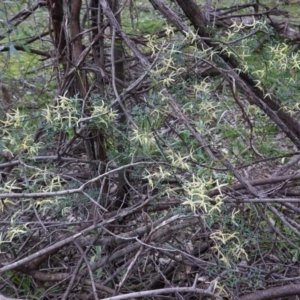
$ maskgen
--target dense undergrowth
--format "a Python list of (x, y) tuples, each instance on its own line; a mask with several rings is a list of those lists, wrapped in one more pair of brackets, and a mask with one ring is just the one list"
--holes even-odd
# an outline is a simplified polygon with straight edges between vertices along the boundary
[[(262, 289), (277, 288), (295, 282), (298, 276), (299, 238), (298, 140), (299, 88), (300, 61), (297, 39), (274, 25), (280, 16), (292, 33), (297, 24), (290, 24), (286, 12), (291, 6), (298, 8), (298, 3), (274, 8), (271, 3), (261, 3), (257, 15), (253, 14), (255, 4), (221, 7), (215, 3), (209, 8), (198, 7), (210, 15), (205, 28), (197, 28), (180, 3), (165, 1), (167, 10), (156, 1), (129, 1), (128, 5), (120, 6), (123, 32), (119, 28), (104, 0), (96, 9), (103, 18), (94, 27), (92, 10), (82, 3), (80, 18), (82, 47), (76, 57), (76, 37), (72, 36), (72, 5), (64, 7), (64, 19), (71, 21), (61, 24), (66, 37), (65, 49), (60, 48), (54, 27), (50, 35), (45, 33), (54, 25), (52, 11), (46, 6), (34, 9), (35, 3), (4, 3), (0, 11), (3, 17), (1, 32), (1, 119), (0, 166), (1, 176), (0, 291), (6, 296), (33, 299), (121, 299), (140, 297), (144, 299), (195, 299), (199, 296), (208, 299), (261, 299), (255, 292)], [(26, 6), (30, 14), (29, 19), (16, 25), (12, 17)], [(167, 18), (173, 13), (179, 20)]]

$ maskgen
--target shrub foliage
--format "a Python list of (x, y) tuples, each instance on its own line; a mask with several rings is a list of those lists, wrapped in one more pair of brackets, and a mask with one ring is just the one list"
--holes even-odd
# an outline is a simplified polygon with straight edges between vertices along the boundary
[(294, 283), (299, 274), (299, 213), (298, 164), (300, 157), (299, 89), (300, 59), (298, 48), (300, 37), (294, 16), (299, 10), (299, 3), (277, 4), (270, 1), (231, 3), (222, 4), (212, 1), (197, 3), (193, 0), (163, 1), (159, 0), (137, 1), (100, 0), (82, 1), (47, 0), (43, 1), (4, 1), (0, 8), (1, 70), (0, 211), (1, 215), (0, 252), (1, 293), (10, 297), (37, 299), (164, 299), (271, 299), (300, 294), (300, 288)]

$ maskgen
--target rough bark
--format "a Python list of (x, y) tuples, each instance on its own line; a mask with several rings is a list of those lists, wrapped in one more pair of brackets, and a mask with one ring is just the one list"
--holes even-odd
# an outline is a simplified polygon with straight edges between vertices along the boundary
[[(114, 58), (111, 62), (114, 66), (114, 74), (111, 75), (116, 77), (111, 79), (115, 82), (116, 87), (115, 96), (118, 97), (122, 93), (123, 87), (116, 82), (115, 79), (119, 81), (124, 82), (125, 78), (125, 57), (123, 49), (123, 45), (122, 40), (117, 37), (113, 36), (114, 42), (113, 54)], [(123, 208), (128, 206), (128, 196), (129, 188), (126, 182), (129, 178), (129, 173), (124, 170), (119, 172), (117, 195), (117, 200), (115, 204), (117, 208), (123, 207)], [(116, 108), (119, 115), (118, 130), (123, 134), (121, 135), (126, 136), (126, 127), (127, 119), (125, 113), (123, 109), (125, 105), (124, 99), (120, 98), (120, 102), (117, 104)], [(117, 13), (119, 8), (119, 0), (110, 0), (109, 3), (111, 10), (115, 15), (117, 21), (120, 26), (122, 26), (121, 17), (120, 13)], [(117, 147), (120, 154), (125, 153), (126, 151), (126, 141), (122, 137)], [(124, 160), (121, 156), (120, 164), (123, 164)], [(113, 28), (114, 24), (111, 24), (112, 29)]]
[(265, 290), (260, 290), (250, 294), (240, 297), (240, 300), (269, 300), (276, 299), (284, 297), (299, 295), (300, 291), (300, 285), (298, 284), (291, 284), (289, 285), (277, 287), (273, 287)]
[(61, 0), (48, 0), (47, 3), (48, 8), (50, 17), (50, 22), (52, 26), (53, 30), (53, 42), (58, 54), (59, 62), (66, 62), (62, 60), (64, 56), (63, 52), (66, 46), (66, 39), (65, 32), (63, 26), (64, 15), (63, 6), (63, 1)]

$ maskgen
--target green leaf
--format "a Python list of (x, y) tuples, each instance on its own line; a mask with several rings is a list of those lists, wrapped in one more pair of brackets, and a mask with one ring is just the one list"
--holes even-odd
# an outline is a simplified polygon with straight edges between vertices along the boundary
[(11, 57), (15, 55), (18, 55), (18, 52), (12, 43), (9, 45), (9, 56)]

